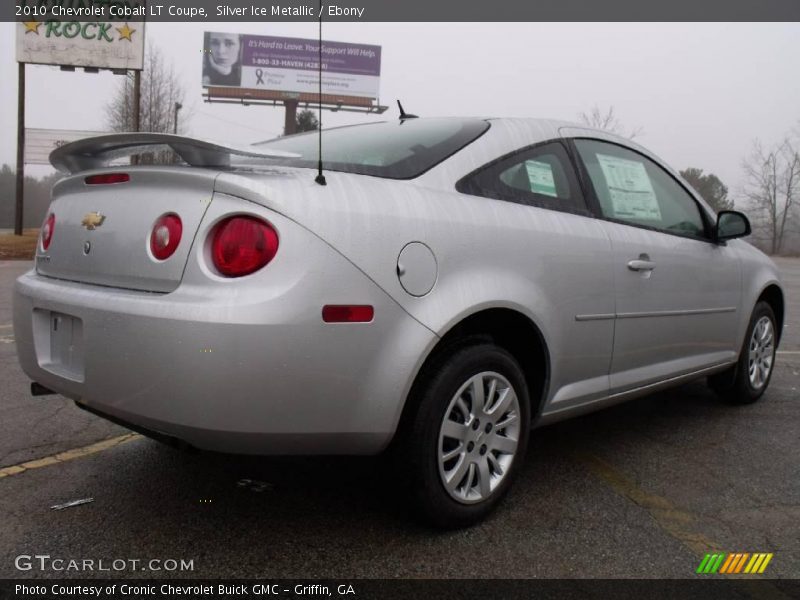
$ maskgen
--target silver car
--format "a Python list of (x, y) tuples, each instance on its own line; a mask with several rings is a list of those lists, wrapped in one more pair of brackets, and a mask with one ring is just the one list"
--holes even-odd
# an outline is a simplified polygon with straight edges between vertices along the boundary
[[(81, 407), (154, 437), (209, 450), (259, 454), (378, 454), (390, 448), (422, 515), (439, 526), (464, 526), (485, 516), (505, 494), (521, 464), (531, 429), (703, 376), (724, 399), (735, 404), (757, 401), (769, 384), (786, 309), (778, 271), (769, 258), (740, 239), (751, 231), (746, 216), (735, 212), (714, 213), (676, 173), (644, 148), (608, 133), (554, 121), (526, 119), (403, 119), (283, 138), (242, 148), (163, 134), (109, 135), (67, 144), (51, 154), (52, 164), (72, 173), (58, 183), (39, 241), (35, 268), (16, 281), (13, 321), (20, 361), (36, 393), (59, 392)], [(167, 146), (182, 159), (173, 165), (107, 166), (110, 159)], [(323, 179), (317, 172), (321, 140)]]

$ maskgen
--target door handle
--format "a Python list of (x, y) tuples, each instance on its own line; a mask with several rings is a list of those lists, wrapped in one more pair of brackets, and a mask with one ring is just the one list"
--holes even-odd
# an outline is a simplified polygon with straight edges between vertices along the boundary
[(627, 264), (628, 268), (633, 271), (651, 271), (655, 269), (656, 263), (650, 260), (650, 257), (646, 254), (641, 254), (638, 259), (631, 260)]

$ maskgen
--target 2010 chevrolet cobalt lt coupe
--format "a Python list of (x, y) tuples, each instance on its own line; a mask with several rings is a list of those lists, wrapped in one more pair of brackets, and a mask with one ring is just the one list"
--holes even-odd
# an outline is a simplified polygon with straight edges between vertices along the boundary
[[(262, 454), (377, 454), (391, 446), (409, 480), (416, 504), (430, 521), (446, 526), (466, 525), (486, 515), (504, 495), (521, 464), (531, 427), (600, 408), (702, 375), (730, 403), (755, 402), (767, 389), (785, 315), (778, 269), (766, 256), (738, 238), (750, 233), (746, 217), (733, 211), (716, 215), (674, 171), (645, 149), (608, 133), (552, 121), (504, 119), (410, 119), (333, 129), (320, 136), (326, 186), (317, 181), (318, 134), (304, 134), (239, 148), (164, 134), (109, 135), (71, 143), (52, 153), (53, 165), (72, 174), (55, 185), (52, 204), (39, 238), (35, 269), (17, 279), (13, 322), (21, 364), (39, 392), (57, 391), (91, 411), (144, 432), (212, 450)], [(181, 165), (106, 167), (108, 159), (156, 144), (173, 148)]]

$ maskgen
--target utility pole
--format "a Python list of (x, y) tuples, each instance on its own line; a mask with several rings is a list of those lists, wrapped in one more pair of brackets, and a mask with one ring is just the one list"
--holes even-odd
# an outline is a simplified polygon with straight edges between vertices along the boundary
[(24, 177), (24, 157), (25, 133), (25, 62), (18, 62), (18, 117), (17, 140), (16, 177), (15, 223), (14, 230), (15, 235), (21, 236), (23, 232), (23, 199)]

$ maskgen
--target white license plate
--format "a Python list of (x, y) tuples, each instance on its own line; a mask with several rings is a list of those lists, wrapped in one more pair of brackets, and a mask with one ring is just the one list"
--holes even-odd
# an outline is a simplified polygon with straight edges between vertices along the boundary
[(34, 309), (34, 321), (36, 349), (39, 364), (42, 368), (60, 376), (76, 381), (82, 382), (84, 378), (84, 344), (82, 319), (54, 311)]

